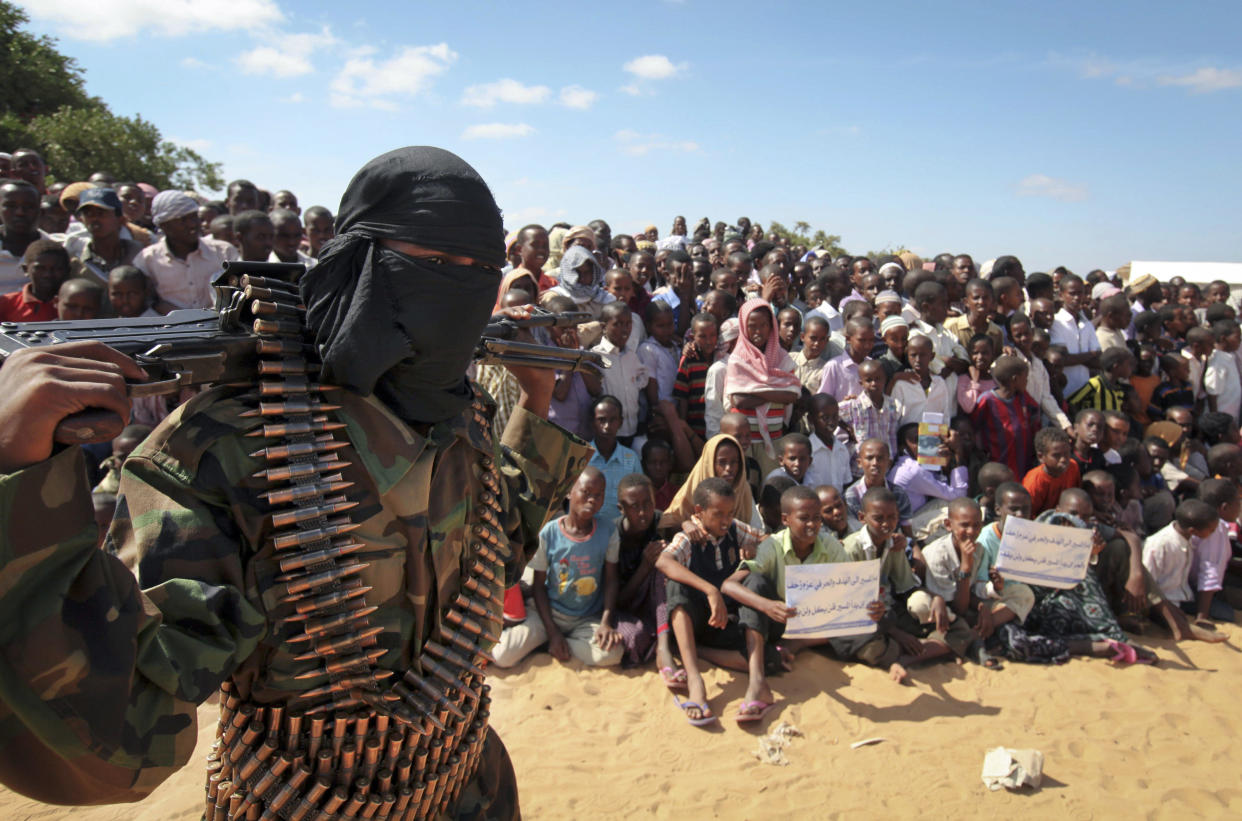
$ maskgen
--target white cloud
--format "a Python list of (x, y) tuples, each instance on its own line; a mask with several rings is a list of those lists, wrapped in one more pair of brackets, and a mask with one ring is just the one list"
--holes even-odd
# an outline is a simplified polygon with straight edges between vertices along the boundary
[(633, 59), (623, 65), (624, 70), (638, 78), (648, 80), (668, 79), (685, 70), (687, 63), (675, 64), (667, 57), (663, 55), (645, 55)]
[(599, 94), (576, 84), (563, 87), (560, 91), (559, 98), (561, 105), (570, 108), (584, 110), (590, 108), (598, 98)]
[(285, 17), (274, 0), (92, 0), (84, 3), (79, 0), (40, 0), (36, 3), (23, 4), (32, 18), (50, 21), (63, 36), (74, 39), (103, 42), (150, 32), (165, 36), (199, 35), (215, 30), (256, 30), (282, 22)]
[(170, 142), (199, 152), (203, 152), (209, 150), (213, 144), (210, 140), (202, 138), (188, 139), (173, 136), (168, 138)]
[(366, 104), (385, 110), (393, 110), (397, 103), (387, 98), (393, 96), (413, 97), (425, 90), (435, 77), (445, 72), (458, 56), (445, 42), (430, 46), (406, 46), (394, 57), (388, 60), (375, 61), (371, 56), (375, 49), (360, 49), (349, 59), (331, 84), (330, 104), (337, 107), (357, 107)]
[(1020, 181), (1017, 187), (1017, 195), (1027, 197), (1043, 197), (1065, 202), (1079, 202), (1088, 199), (1088, 189), (1086, 183), (1076, 183), (1042, 174), (1032, 174)]
[(632, 156), (643, 156), (653, 151), (665, 151), (689, 153), (695, 153), (700, 151), (700, 147), (696, 142), (683, 140), (672, 140), (658, 134), (642, 134), (630, 129), (621, 129), (614, 134), (614, 138), (622, 144), (621, 148), (623, 152)]
[(286, 101), (292, 103), (301, 103), (305, 101), (304, 95), (300, 92), (295, 92), (285, 99)]
[(1171, 75), (1165, 75), (1158, 78), (1158, 83), (1163, 86), (1180, 86), (1189, 88), (1192, 93), (1200, 94), (1242, 87), (1242, 70), (1234, 69), (1221, 69), (1212, 67), (1198, 68), (1192, 73), (1175, 76)]
[(525, 137), (534, 133), (535, 129), (527, 123), (487, 123), (473, 125), (466, 128), (462, 135), (462, 139), (508, 139)]
[(461, 101), (463, 105), (485, 108), (491, 108), (498, 103), (533, 104), (545, 102), (551, 92), (547, 86), (538, 85), (528, 86), (510, 78), (504, 78), (495, 82), (468, 86)]
[(1195, 94), (1203, 94), (1242, 87), (1242, 69), (1172, 63), (1149, 58), (1116, 60), (1092, 54), (1085, 57), (1070, 56), (1054, 53), (1048, 56), (1048, 63), (1055, 67), (1074, 71), (1084, 78), (1109, 80), (1121, 87), (1146, 88), (1157, 86), (1183, 87)]
[(180, 65), (185, 68), (195, 70), (207, 70), (213, 67), (198, 58), (192, 57), (185, 57), (180, 61)]
[(243, 73), (267, 75), (283, 78), (305, 75), (314, 71), (310, 58), (317, 50), (334, 46), (338, 41), (325, 26), (321, 33), (304, 33), (294, 34), (276, 33), (271, 36), (273, 44), (261, 46), (240, 55), (236, 60)]

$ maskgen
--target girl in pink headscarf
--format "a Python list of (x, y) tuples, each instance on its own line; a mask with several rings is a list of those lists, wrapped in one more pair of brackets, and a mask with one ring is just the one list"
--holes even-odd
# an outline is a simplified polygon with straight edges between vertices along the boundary
[(749, 418), (752, 432), (761, 438), (769, 455), (774, 457), (773, 440), (783, 435), (785, 425), (792, 411), (792, 404), (800, 395), (801, 384), (795, 373), (795, 363), (779, 344), (772, 307), (765, 300), (756, 298), (746, 301), (739, 312), (740, 334), (729, 361), (725, 379), (725, 410), (740, 412)]

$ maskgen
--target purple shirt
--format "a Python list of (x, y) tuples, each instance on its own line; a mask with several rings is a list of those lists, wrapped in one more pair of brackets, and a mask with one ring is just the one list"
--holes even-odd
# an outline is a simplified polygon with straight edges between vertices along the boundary
[(569, 392), (564, 402), (552, 397), (547, 418), (567, 431), (589, 441), (595, 436), (590, 428), (587, 410), (592, 400), (580, 373), (572, 372), (562, 377), (570, 380)]
[(821, 384), (818, 392), (834, 396), (840, 401), (849, 396), (856, 396), (862, 393), (862, 388), (858, 373), (858, 366), (853, 360), (848, 353), (843, 353), (828, 361), (824, 368)]
[(907, 453), (903, 453), (890, 473), (888, 479), (890, 483), (904, 490), (910, 501), (912, 509), (916, 511), (926, 503), (929, 497), (951, 500), (965, 496), (967, 492), (969, 479), (967, 466), (956, 467), (950, 472), (948, 484), (941, 480), (934, 474), (921, 465)]

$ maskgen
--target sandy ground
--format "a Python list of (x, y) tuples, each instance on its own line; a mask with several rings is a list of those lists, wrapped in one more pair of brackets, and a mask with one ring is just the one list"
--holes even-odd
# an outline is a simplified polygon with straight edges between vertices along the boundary
[[(1011, 664), (999, 673), (948, 663), (917, 671), (913, 687), (897, 687), (881, 672), (807, 653), (800, 654), (796, 671), (772, 680), (781, 705), (762, 727), (788, 721), (804, 733), (786, 748), (789, 766), (761, 765), (754, 755), (759, 733), (740, 729), (729, 717), (744, 693), (744, 680), (732, 672), (712, 669), (706, 674), (710, 702), (723, 721), (710, 731), (688, 726), (653, 671), (586, 670), (537, 654), (513, 670), (493, 675), (494, 719), (514, 758), (526, 818), (757, 818), (914, 817), (930, 806), (937, 817), (1217, 818), (1242, 816), (1242, 756), (1234, 745), (1242, 732), (1238, 695), (1242, 672), (1242, 627), (1228, 626), (1231, 642), (1214, 646), (1149, 640), (1162, 657), (1161, 667), (1116, 668), (1102, 660), (1077, 660), (1057, 668)], [(64, 808), (39, 804), (0, 790), (0, 818), (150, 821), (197, 818), (202, 809), (201, 763), (213, 731), (215, 706), (202, 706), (200, 742), (192, 763), (140, 804), (100, 808)], [(987, 792), (979, 777), (985, 750), (999, 745), (1040, 749), (1046, 756), (1044, 786), (1036, 792)], [(852, 741), (880, 736), (882, 743), (851, 750)]]

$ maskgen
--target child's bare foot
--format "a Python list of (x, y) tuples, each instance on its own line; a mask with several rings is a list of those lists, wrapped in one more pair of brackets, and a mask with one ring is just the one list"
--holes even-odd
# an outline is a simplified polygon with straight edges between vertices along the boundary
[(893, 663), (889, 669), (890, 678), (897, 683), (904, 685), (910, 685), (911, 683), (909, 679), (910, 675), (907, 669), (898, 663)]
[(1222, 632), (1218, 632), (1214, 629), (1208, 629), (1197, 623), (1188, 625), (1189, 631), (1189, 638), (1210, 643), (1219, 643), (1227, 641), (1228, 636)]

